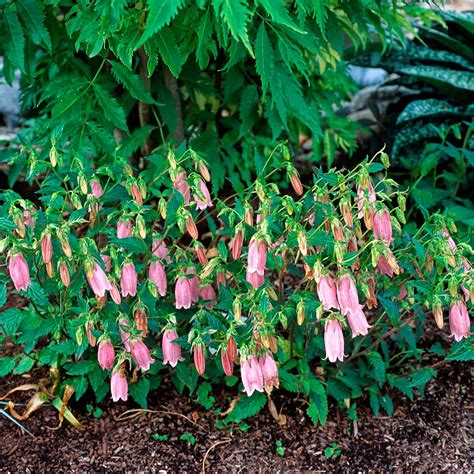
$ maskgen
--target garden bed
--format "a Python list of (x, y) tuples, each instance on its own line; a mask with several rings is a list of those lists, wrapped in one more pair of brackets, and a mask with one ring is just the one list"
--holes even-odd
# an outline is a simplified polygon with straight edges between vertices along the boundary
[[(439, 370), (438, 380), (427, 385), (425, 399), (417, 397), (413, 403), (402, 396), (394, 397), (395, 413), (393, 417), (374, 417), (366, 400), (359, 404), (357, 427), (358, 435), (354, 437), (354, 424), (344, 415), (332, 408), (326, 427), (315, 427), (304, 414), (305, 406), (303, 399), (287, 399), (277, 390), (273, 398), (277, 407), (286, 417), (286, 424), (280, 427), (266, 410), (258, 416), (247, 420), (250, 427), (246, 433), (236, 428), (231, 432), (214, 427), (220, 416), (203, 409), (186, 397), (179, 397), (171, 386), (164, 385), (149, 396), (151, 412), (123, 421), (117, 419), (128, 409), (136, 408), (133, 404), (104, 402), (99, 405), (102, 413), (99, 419), (77, 406), (70, 407), (87, 430), (81, 431), (65, 425), (57, 430), (52, 430), (58, 423), (56, 410), (51, 407), (42, 408), (23, 424), (36, 436), (33, 440), (4, 418), (0, 418), (2, 441), (0, 448), (0, 469), (4, 472), (120, 472), (126, 471), (201, 472), (205, 458), (206, 472), (268, 472), (312, 470), (389, 471), (395, 470), (469, 472), (469, 416), (473, 406), (470, 390), (472, 383), (470, 370), (467, 364), (454, 363)], [(0, 393), (26, 382), (35, 381), (45, 374), (38, 368), (26, 380), (22, 377), (12, 377), (1, 380)], [(214, 394), (222, 411), (228, 407), (227, 393)], [(336, 443), (340, 453), (327, 458), (324, 451)], [(277, 454), (277, 442), (281, 442), (284, 454)]]

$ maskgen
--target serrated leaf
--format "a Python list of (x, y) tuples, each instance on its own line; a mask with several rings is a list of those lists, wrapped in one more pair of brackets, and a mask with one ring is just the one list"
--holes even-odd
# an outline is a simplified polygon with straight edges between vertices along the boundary
[(257, 112), (258, 98), (258, 94), (257, 89), (255, 85), (249, 85), (243, 90), (240, 103), (240, 119), (242, 123), (240, 129), (239, 137), (242, 137), (249, 133), (256, 121), (258, 117)]
[(160, 31), (164, 26), (169, 24), (171, 19), (174, 17), (183, 4), (183, 0), (147, 0), (147, 7), (148, 13), (144, 31), (143, 34), (138, 43), (137, 48), (143, 44), (149, 38), (154, 34)]
[(125, 89), (129, 91), (130, 95), (134, 98), (149, 104), (153, 104), (154, 101), (150, 94), (145, 87), (139, 76), (134, 74), (121, 64), (115, 61), (110, 61), (112, 68), (112, 73), (116, 80), (125, 87)]
[(149, 250), (145, 243), (142, 239), (135, 237), (128, 237), (120, 239), (116, 237), (112, 237), (110, 242), (128, 251), (136, 253), (148, 253)]
[(267, 401), (267, 396), (260, 392), (255, 392), (249, 397), (243, 394), (236, 404), (234, 408), (225, 419), (226, 422), (239, 422), (256, 414), (264, 407)]
[(208, 51), (211, 51), (215, 57), (217, 50), (215, 43), (212, 39), (212, 33), (213, 31), (210, 11), (209, 7), (201, 18), (198, 30), (197, 31), (197, 39), (196, 52), (195, 52), (198, 63), (201, 69), (205, 69), (209, 63), (210, 56)]
[(16, 366), (13, 373), (16, 375), (20, 375), (30, 371), (34, 365), (35, 364), (35, 360), (31, 357), (27, 356), (24, 356)]
[(262, 21), (259, 27), (257, 34), (255, 47), (256, 67), (257, 72), (261, 77), (263, 95), (265, 95), (268, 89), (273, 71), (274, 59), (274, 53), (265, 27), (265, 23)]
[(249, 15), (250, 13), (247, 7), (247, 3), (242, 0), (214, 0), (214, 5), (221, 5), (221, 15), (228, 27), (232, 35), (236, 40), (240, 39), (253, 58), (253, 51), (249, 39), (247, 29), (247, 24), (249, 20)]
[(16, 3), (18, 10), (20, 19), (22, 20), (25, 25), (25, 30), (35, 44), (44, 44), (49, 51), (51, 51), (51, 39), (49, 33), (44, 24), (45, 16), (41, 8), (41, 3), (37, 0), (17, 0)]
[(185, 60), (177, 44), (173, 33), (170, 28), (164, 28), (156, 35), (156, 41), (159, 53), (165, 63), (175, 77), (178, 77)]
[(7, 298), (7, 287), (5, 283), (1, 284), (0, 285), (0, 308), (1, 308), (5, 305)]
[(288, 8), (286, 0), (259, 0), (259, 2), (270, 16), (274, 22), (278, 23), (285, 26), (298, 33), (305, 35), (308, 32), (300, 28), (296, 25), (290, 16), (288, 12)]
[(26, 293), (29, 299), (33, 300), (37, 306), (49, 306), (49, 300), (45, 292), (41, 286), (37, 282), (32, 282), (31, 286), (28, 287)]
[(112, 97), (103, 87), (98, 84), (93, 84), (95, 95), (100, 106), (104, 110), (105, 118), (111, 122), (116, 127), (122, 130), (128, 131), (128, 129), (126, 121), (126, 117), (124, 111), (115, 98)]
[(25, 71), (24, 56), (24, 49), (25, 41), (22, 27), (19, 21), (16, 10), (11, 5), (3, 11), (6, 37), (3, 42), (3, 46), (6, 54), (11, 63), (23, 72)]

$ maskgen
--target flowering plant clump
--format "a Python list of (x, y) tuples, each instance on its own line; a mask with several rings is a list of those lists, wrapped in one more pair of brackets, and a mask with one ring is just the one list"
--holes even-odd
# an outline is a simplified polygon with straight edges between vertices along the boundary
[[(24, 308), (11, 308), (0, 315), (0, 325), (5, 334), (24, 349), (25, 356), (4, 357), (0, 363), (0, 374), (28, 371), (35, 363), (57, 368), (61, 387), (73, 387), (77, 399), (91, 387), (99, 401), (109, 395), (116, 401), (132, 398), (145, 407), (149, 391), (157, 388), (168, 370), (178, 391), (197, 391), (199, 401), (222, 378), (232, 387), (240, 374), (242, 387), (250, 398), (242, 397), (225, 419), (232, 422), (258, 412), (276, 387), (304, 393), (308, 399), (308, 413), (314, 421), (326, 422), (329, 396), (354, 410), (353, 400), (368, 392), (373, 410), (393, 411), (388, 389), (394, 387), (411, 397), (415, 386), (421, 390), (437, 370), (426, 364), (425, 352), (451, 360), (471, 359), (469, 308), (474, 302), (473, 272), (469, 259), (473, 251), (467, 243), (455, 243), (453, 222), (441, 215), (431, 215), (419, 226), (405, 223), (405, 196), (387, 176), (388, 156), (382, 152), (351, 170), (315, 171), (311, 187), (303, 186), (284, 143), (268, 153), (266, 161), (256, 160), (258, 177), (251, 187), (223, 200), (212, 195), (211, 176), (206, 161), (193, 150), (184, 147), (151, 154), (140, 173), (118, 154), (96, 167), (89, 157), (73, 155), (59, 144), (30, 157), (44, 171), (36, 202), (29, 202), (11, 190), (4, 193), (0, 214), (2, 264), (9, 270), (2, 277), (1, 304), (5, 303), (8, 283), (29, 302)], [(435, 322), (440, 329), (449, 310), (449, 333), (456, 340), (449, 349), (438, 343), (429, 348), (418, 345), (426, 328)]]

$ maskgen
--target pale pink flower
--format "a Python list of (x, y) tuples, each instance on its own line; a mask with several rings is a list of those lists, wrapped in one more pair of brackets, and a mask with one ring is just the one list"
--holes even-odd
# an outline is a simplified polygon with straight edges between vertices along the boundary
[(264, 392), (264, 383), (262, 370), (260, 365), (256, 356), (252, 356), (251, 358), (241, 361), (241, 376), (244, 387), (246, 392), (248, 396), (251, 396), (254, 392), (256, 390), (260, 392)]
[(171, 258), (169, 256), (169, 250), (167, 246), (163, 240), (159, 238), (153, 240), (152, 245), (152, 252), (154, 256), (161, 259), (165, 259), (166, 262), (169, 263), (171, 262)]
[(95, 179), (91, 181), (90, 185), (92, 192), (93, 196), (97, 199), (98, 199), (103, 196), (103, 191), (102, 187), (100, 183), (97, 179)]
[(322, 275), (317, 284), (317, 291), (318, 297), (322, 305), (325, 310), (329, 310), (332, 308), (339, 309), (339, 305), (337, 299), (336, 289), (336, 285), (333, 279), (330, 275)]
[(174, 187), (183, 197), (185, 204), (188, 205), (190, 201), (190, 188), (186, 180), (187, 176), (185, 172), (182, 172), (177, 174), (176, 178), (173, 183)]
[(248, 255), (248, 263), (247, 270), (250, 274), (255, 272), (263, 276), (264, 274), (267, 256), (265, 242), (262, 240), (256, 239), (252, 239), (249, 246)]
[(342, 361), (344, 356), (344, 339), (342, 331), (340, 324), (337, 320), (331, 320), (327, 319), (325, 324), (324, 343), (325, 343), (326, 357), (331, 362), (336, 362), (336, 360)]
[[(358, 213), (358, 218), (362, 220), (364, 212), (363, 211), (364, 203), (369, 202), (367, 203), (372, 203), (376, 201), (376, 195), (372, 183), (369, 181), (366, 188), (365, 188), (360, 185), (357, 186), (357, 191), (358, 197), (357, 201)], [(367, 191), (367, 196), (365, 195)]]
[(22, 290), (26, 291), (28, 287), (32, 284), (30, 279), (29, 268), (27, 263), (25, 259), (21, 253), (14, 253), (9, 258), (9, 274), (13, 281), (15, 287), (17, 291)]
[(158, 261), (154, 261), (150, 263), (149, 272), (149, 280), (154, 283), (158, 290), (158, 292), (161, 296), (165, 296), (167, 292), (167, 279), (165, 271), (163, 265)]
[(185, 309), (190, 309), (192, 302), (192, 296), (191, 283), (189, 279), (181, 275), (176, 281), (175, 288), (175, 305), (176, 309), (184, 308)]
[(344, 274), (338, 279), (337, 284), (337, 297), (339, 304), (340, 310), (343, 315), (347, 315), (349, 311), (356, 312), (360, 306), (359, 300), (355, 283), (352, 277), (347, 274)]
[(359, 335), (367, 335), (369, 326), (361, 305), (355, 310), (350, 310), (347, 315), (348, 321), (352, 331), (352, 336), (353, 338)]
[(198, 209), (203, 210), (207, 208), (208, 207), (212, 207), (212, 203), (209, 191), (205, 183), (201, 178), (199, 182), (200, 191), (202, 195), (202, 196), (197, 195), (199, 194), (194, 194), (194, 200), (196, 201), (196, 205)]
[(375, 212), (373, 219), (373, 230), (375, 239), (379, 240), (383, 240), (386, 246), (388, 247), (393, 239), (392, 232), (392, 226), (389, 212), (385, 209)]
[(470, 335), (470, 320), (465, 303), (461, 300), (457, 300), (452, 303), (450, 308), (449, 317), (449, 321), (451, 333), (455, 340), (459, 342), (464, 337), (468, 338)]
[(199, 295), (203, 301), (204, 300), (207, 303), (206, 308), (211, 309), (216, 303), (216, 294), (213, 288), (210, 284), (204, 284), (199, 290)]
[(150, 352), (148, 348), (144, 342), (138, 339), (130, 341), (130, 352), (136, 364), (138, 369), (145, 371), (149, 370), (151, 364), (156, 361), (151, 357)]
[(23, 211), (24, 222), (25, 226), (30, 226), (33, 231), (35, 227), (35, 220), (33, 214), (34, 211), (26, 210)]
[(112, 374), (111, 381), (111, 393), (113, 401), (115, 402), (121, 399), (126, 402), (128, 398), (128, 384), (127, 379), (125, 375), (122, 371), (118, 371), (114, 370)]
[(252, 272), (247, 271), (246, 274), (246, 280), (251, 284), (253, 288), (257, 289), (264, 284), (264, 276), (256, 272)]
[(268, 393), (274, 388), (272, 387), (279, 388), (279, 377), (277, 365), (272, 356), (268, 351), (264, 356), (262, 356), (258, 359), (263, 376), (264, 386)]
[(121, 277), (120, 281), (122, 296), (125, 297), (129, 295), (133, 297), (136, 296), (137, 290), (137, 274), (133, 262), (128, 262), (123, 265), (121, 272)]
[(181, 346), (173, 342), (174, 340), (178, 338), (176, 331), (172, 330), (165, 330), (162, 340), (163, 364), (169, 364), (173, 367), (176, 367), (177, 363), (184, 360), (181, 355)]
[(121, 239), (124, 238), (131, 237), (132, 235), (132, 221), (128, 219), (124, 220), (120, 220), (117, 225), (117, 238)]
[(99, 344), (98, 349), (98, 360), (100, 367), (104, 370), (111, 370), (115, 356), (114, 348), (110, 341), (106, 340), (102, 340)]
[(393, 270), (392, 268), (385, 257), (386, 256), (380, 255), (377, 264), (377, 268), (380, 274), (384, 274), (390, 277), (391, 279), (393, 276)]
[(92, 270), (90, 272), (86, 272), (86, 276), (90, 286), (92, 290), (96, 296), (103, 297), (106, 291), (110, 291), (112, 288), (110, 281), (101, 267), (97, 262), (94, 262)]

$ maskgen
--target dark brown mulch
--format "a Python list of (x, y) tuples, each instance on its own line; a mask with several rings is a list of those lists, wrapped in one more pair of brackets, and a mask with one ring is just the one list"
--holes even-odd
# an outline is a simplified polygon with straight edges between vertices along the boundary
[[(178, 396), (171, 387), (164, 386), (153, 394), (150, 408), (161, 412), (144, 414), (132, 420), (120, 421), (114, 420), (133, 404), (104, 402), (101, 406), (104, 412), (99, 420), (73, 406), (73, 411), (86, 427), (86, 431), (79, 431), (67, 425), (56, 431), (49, 429), (57, 425), (57, 412), (51, 407), (43, 408), (23, 423), (35, 435), (34, 439), (24, 434), (4, 418), (0, 416), (0, 472), (201, 472), (205, 456), (206, 472), (272, 472), (329, 471), (468, 472), (472, 467), (469, 456), (469, 415), (472, 410), (471, 375), (468, 365), (457, 363), (439, 370), (438, 380), (427, 385), (425, 398), (411, 402), (402, 396), (394, 398), (396, 408), (394, 417), (373, 417), (365, 401), (359, 402), (358, 436), (354, 436), (354, 424), (342, 413), (332, 408), (326, 427), (314, 427), (304, 414), (304, 403), (300, 400), (285, 400), (283, 393), (277, 391), (273, 398), (277, 406), (287, 418), (287, 424), (280, 428), (267, 411), (249, 421), (250, 428), (247, 433), (235, 428), (232, 432), (216, 429), (214, 423), (220, 417), (202, 409), (188, 398)], [(29, 380), (16, 376), (0, 382), (0, 393)], [(324, 449), (336, 442), (341, 450), (341, 455), (327, 459), (324, 455)], [(194, 446), (179, 438), (187, 432), (195, 438)], [(280, 441), (285, 450), (283, 457), (276, 453), (276, 441)], [(169, 436), (167, 441), (154, 440), (153, 434)], [(42, 375), (33, 370), (32, 378)]]

